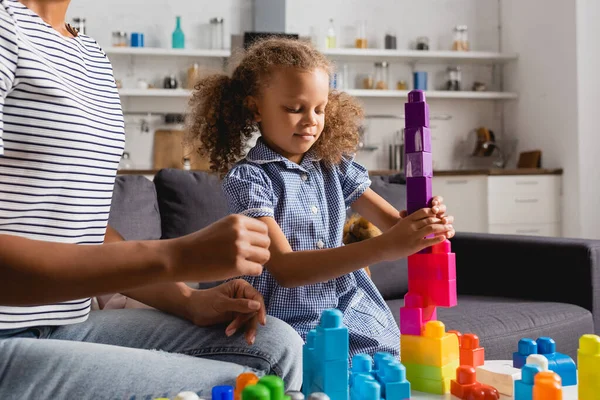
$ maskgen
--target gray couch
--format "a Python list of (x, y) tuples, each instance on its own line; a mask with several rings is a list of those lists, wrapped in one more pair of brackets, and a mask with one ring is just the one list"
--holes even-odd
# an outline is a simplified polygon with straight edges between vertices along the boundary
[[(569, 355), (575, 359), (580, 335), (600, 332), (600, 241), (464, 233), (460, 232), (451, 241), (457, 260), (458, 307), (438, 310), (438, 319), (445, 323), (448, 329), (477, 334), (486, 350), (486, 359), (510, 359), (520, 338), (550, 336), (557, 342), (558, 351)], [(226, 215), (227, 209), (218, 179), (210, 174), (169, 169), (164, 169), (156, 175), (153, 182), (140, 175), (122, 175), (117, 177), (109, 223), (128, 240), (136, 240), (173, 238), (198, 230)], [(371, 266), (372, 277), (397, 319), (407, 288), (407, 275), (406, 260)], [(405, 200), (405, 186), (401, 177), (374, 177), (372, 188), (398, 208), (402, 210)]]

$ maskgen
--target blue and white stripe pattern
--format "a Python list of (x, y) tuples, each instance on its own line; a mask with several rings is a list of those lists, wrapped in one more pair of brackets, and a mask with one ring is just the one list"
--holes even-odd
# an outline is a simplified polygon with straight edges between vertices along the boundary
[[(341, 247), (347, 209), (369, 188), (371, 182), (366, 170), (351, 159), (344, 159), (340, 165), (330, 166), (319, 160), (310, 152), (305, 155), (300, 165), (294, 163), (270, 149), (260, 137), (255, 147), (251, 149), (246, 158), (232, 169), (224, 179), (223, 186), (231, 213), (243, 214), (254, 218), (271, 217), (275, 219), (285, 235), (294, 251)], [(381, 351), (399, 355), (400, 337), (399, 329), (390, 310), (364, 268), (354, 272), (326, 282), (293, 288), (280, 286), (267, 269), (258, 277), (244, 276), (246, 280), (259, 290), (264, 297), (268, 314), (283, 320), (295, 328), (304, 339), (309, 331), (316, 327), (323, 310), (335, 307), (344, 313), (344, 322), (350, 333), (350, 357), (359, 353), (373, 353)]]
[[(122, 110), (110, 63), (105, 54), (94, 40), (84, 35), (73, 38), (65, 38), (33, 12), (16, 0), (0, 0), (0, 234), (14, 235), (40, 240), (87, 245), (102, 244), (106, 230), (116, 172), (124, 147), (124, 123)], [(40, 325), (58, 325), (80, 322), (87, 318), (90, 308), (90, 299), (82, 299), (58, 304), (32, 307), (12, 307), (0, 306), (0, 330)]]

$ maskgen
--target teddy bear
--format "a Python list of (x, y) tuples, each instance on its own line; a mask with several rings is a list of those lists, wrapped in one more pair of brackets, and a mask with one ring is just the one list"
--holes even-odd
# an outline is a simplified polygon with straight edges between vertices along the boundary
[[(382, 232), (373, 224), (359, 214), (353, 214), (346, 219), (343, 231), (343, 242), (345, 245), (361, 241), (381, 235)], [(368, 266), (364, 268), (370, 278), (371, 274)]]

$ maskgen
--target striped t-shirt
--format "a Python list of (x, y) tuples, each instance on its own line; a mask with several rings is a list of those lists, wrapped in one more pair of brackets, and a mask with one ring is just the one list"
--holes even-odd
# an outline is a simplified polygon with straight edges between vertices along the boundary
[[(104, 52), (94, 40), (84, 35), (73, 38), (64, 37), (33, 12), (16, 0), (0, 0), (0, 234), (14, 235), (39, 240), (86, 245), (102, 244), (106, 230), (117, 167), (124, 148), (124, 120), (111, 65)], [(85, 321), (89, 313), (91, 300), (87, 298), (49, 305), (25, 307), (0, 306), (0, 330), (32, 326), (69, 324)]]

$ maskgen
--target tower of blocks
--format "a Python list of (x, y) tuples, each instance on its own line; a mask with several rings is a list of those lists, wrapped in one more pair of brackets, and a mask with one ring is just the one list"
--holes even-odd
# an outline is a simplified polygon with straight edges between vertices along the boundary
[[(450, 393), (450, 381), (456, 377), (456, 370), (460, 363), (459, 335), (445, 332), (445, 325), (437, 320), (436, 307), (454, 307), (457, 303), (455, 254), (451, 252), (450, 242), (446, 241), (408, 257), (408, 292), (405, 296), (405, 305), (400, 309), (401, 345), (401, 357), (407, 376), (414, 390), (438, 394)], [(431, 134), (429, 127), (429, 108), (423, 91), (413, 89), (408, 96), (408, 101), (405, 105), (405, 129), (404, 133), (405, 153), (405, 165), (407, 200), (407, 212), (411, 214), (420, 209), (431, 206), (433, 169), (432, 162)]]
[(560, 376), (562, 382), (562, 386), (572, 386), (577, 384), (577, 367), (573, 359), (567, 355), (556, 352), (556, 343), (552, 338), (546, 337), (540, 337), (535, 341), (529, 338), (524, 338), (519, 341), (517, 351), (513, 353), (513, 366), (516, 368), (521, 368), (526, 364), (532, 363), (540, 365), (543, 371), (548, 370), (554, 372)]
[(579, 379), (578, 390), (578, 396), (579, 400), (588, 400), (597, 399), (600, 393), (600, 336), (590, 334), (582, 336), (579, 341), (578, 357), (578, 375)]
[[(399, 360), (389, 353), (377, 353), (372, 357), (366, 354), (357, 354), (352, 359), (352, 368), (349, 370), (349, 337), (348, 330), (343, 324), (343, 314), (337, 309), (323, 310), (319, 324), (316, 329), (309, 331), (303, 350), (303, 394), (307, 398), (316, 393), (324, 393), (332, 400), (404, 400), (410, 398), (411, 384), (407, 381), (406, 370)], [(252, 400), (243, 396), (242, 400)]]

